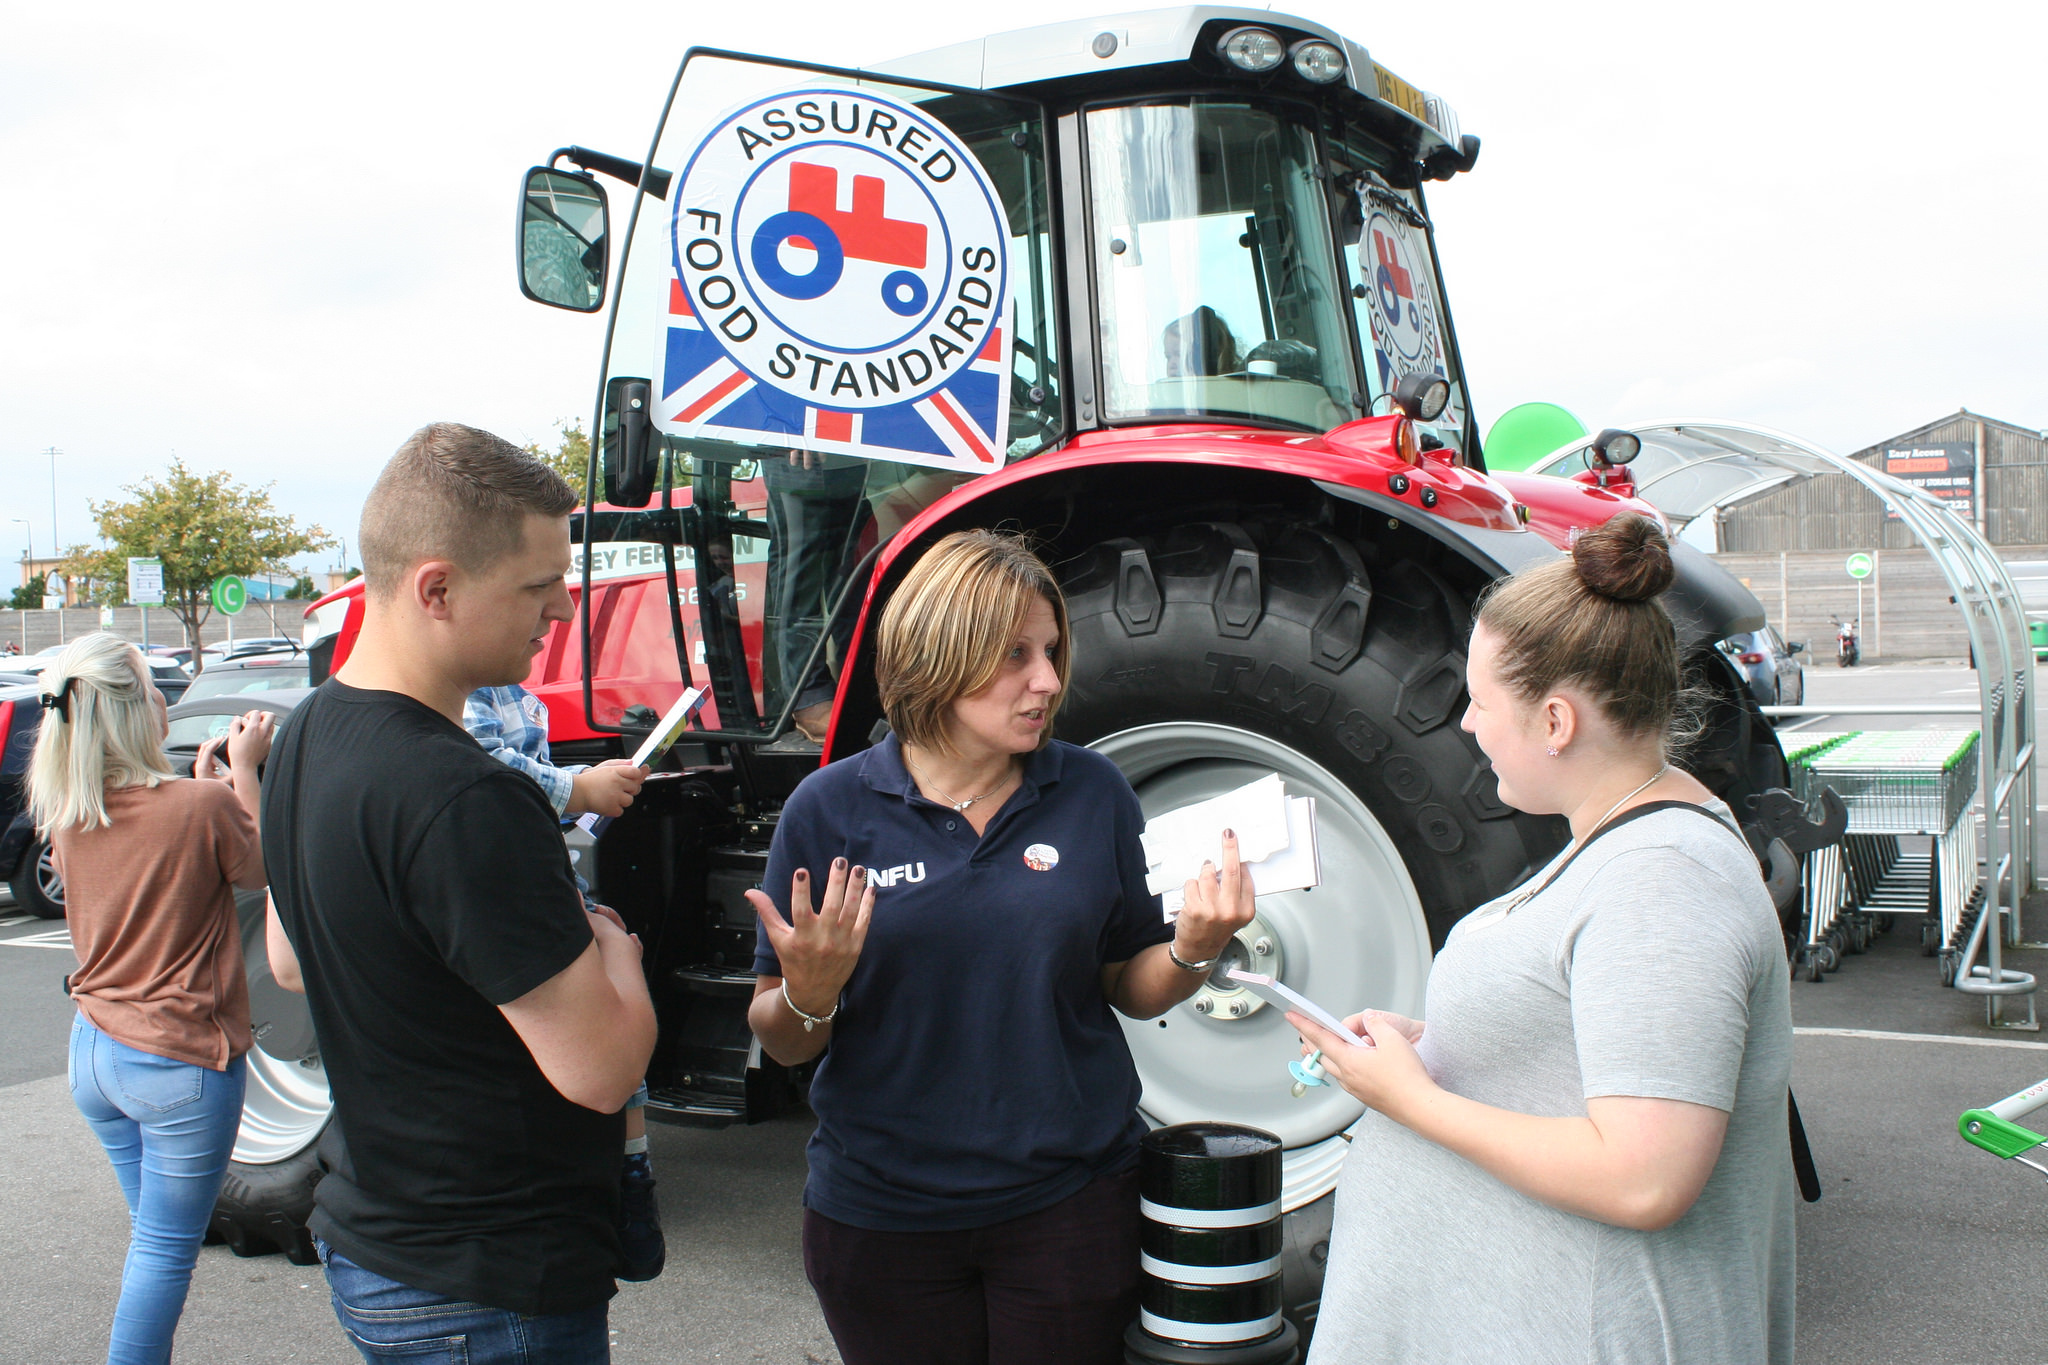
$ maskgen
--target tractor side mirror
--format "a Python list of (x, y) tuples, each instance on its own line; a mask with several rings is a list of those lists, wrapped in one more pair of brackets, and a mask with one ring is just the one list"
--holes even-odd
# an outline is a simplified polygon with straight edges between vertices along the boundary
[(649, 504), (658, 474), (658, 447), (652, 422), (650, 384), (645, 378), (615, 377), (607, 382), (603, 426), (602, 461), (606, 502), (618, 507), (645, 507)]
[(606, 291), (609, 261), (607, 196), (592, 176), (534, 166), (526, 175), (522, 193), (516, 248), (521, 292), (530, 300), (571, 311), (594, 312), (602, 306)]

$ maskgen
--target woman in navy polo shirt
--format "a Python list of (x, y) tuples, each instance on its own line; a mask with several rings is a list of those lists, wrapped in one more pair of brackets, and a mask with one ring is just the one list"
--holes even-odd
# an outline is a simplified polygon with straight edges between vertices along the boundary
[(876, 673), (891, 736), (806, 778), (782, 812), (762, 892), (750, 893), (761, 919), (750, 1022), (767, 1053), (788, 1065), (824, 1056), (810, 1094), (820, 1124), (809, 1145), (804, 1264), (846, 1365), (1115, 1365), (1137, 1306), (1139, 1082), (1116, 1014), (1151, 1019), (1190, 995), (1253, 907), (1253, 889), (1226, 838), (1223, 867), (1188, 885), (1186, 907), (1171, 925), (1146, 887), (1139, 801), (1109, 759), (1049, 737), (1068, 674), (1065, 603), (1049, 570), (1018, 538), (974, 530), (942, 538), (908, 574), (882, 614)]

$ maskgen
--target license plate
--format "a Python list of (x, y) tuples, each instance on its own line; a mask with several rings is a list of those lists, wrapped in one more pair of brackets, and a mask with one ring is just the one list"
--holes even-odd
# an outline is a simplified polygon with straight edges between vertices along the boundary
[(1422, 92), (1378, 63), (1374, 63), (1378, 98), (1405, 111), (1419, 122), (1428, 123), (1426, 100)]

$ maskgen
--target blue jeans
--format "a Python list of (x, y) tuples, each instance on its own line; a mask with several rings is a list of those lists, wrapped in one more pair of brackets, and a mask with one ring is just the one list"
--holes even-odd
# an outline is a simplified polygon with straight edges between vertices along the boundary
[(355, 1347), (367, 1362), (395, 1361), (410, 1365), (609, 1365), (608, 1304), (554, 1315), (528, 1315), (446, 1297), (407, 1286), (356, 1264), (317, 1237), (314, 1243), (324, 1265), (337, 1318)]
[(245, 1062), (238, 1057), (222, 1072), (137, 1050), (109, 1037), (78, 1014), (70, 1036), (70, 1085), (75, 1103), (107, 1152), (131, 1215), (131, 1235), (107, 1358), (110, 1365), (160, 1365), (168, 1361), (192, 1272), (238, 1130), (245, 1088)]

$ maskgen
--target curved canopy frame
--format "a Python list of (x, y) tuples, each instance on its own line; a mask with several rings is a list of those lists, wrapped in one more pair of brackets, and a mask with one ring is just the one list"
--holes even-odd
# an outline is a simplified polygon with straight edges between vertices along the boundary
[[(1832, 472), (1845, 473), (1882, 499), (1934, 558), (1964, 619), (1977, 671), (1982, 727), (1981, 796), (1986, 822), (1988, 876), (1985, 917), (2011, 909), (2004, 928), (2011, 942), (2019, 941), (2019, 897), (2034, 884), (2034, 664), (2024, 606), (2001, 559), (1973, 527), (1925, 491), (1807, 441), (1769, 428), (1717, 420), (1654, 422), (1629, 428), (1642, 440), (1641, 452), (1629, 468), (1639, 494), (1681, 523), (1776, 487)], [(2002, 994), (2032, 988), (2032, 980), (1999, 968), (1999, 934), (1981, 935), (1991, 946), (1988, 976), (1974, 979), (1967, 955), (1956, 983), (1965, 990)], [(1561, 448), (1532, 467), (1531, 472), (1567, 475), (1585, 467), (1591, 436)]]

